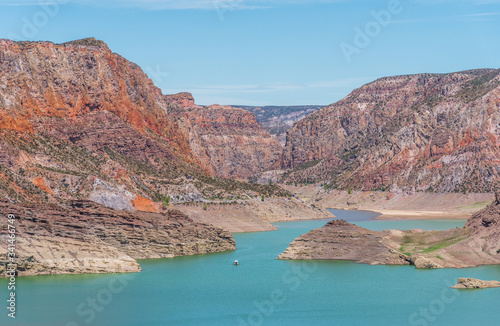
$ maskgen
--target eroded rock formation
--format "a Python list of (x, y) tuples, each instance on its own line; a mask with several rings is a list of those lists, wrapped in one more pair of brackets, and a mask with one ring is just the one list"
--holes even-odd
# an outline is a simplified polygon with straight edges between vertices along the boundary
[[(135, 259), (161, 258), (219, 252), (235, 249), (235, 241), (230, 233), (221, 229), (204, 224), (194, 222), (184, 214), (174, 210), (165, 211), (159, 214), (142, 212), (129, 212), (111, 209), (89, 201), (70, 201), (60, 207), (55, 205), (19, 205), (0, 200), (0, 211), (4, 214), (13, 214), (16, 237), (15, 249), (17, 269), (20, 275), (138, 272), (141, 268)], [(7, 263), (8, 237), (7, 215), (0, 222), (0, 276), (4, 277)]]
[(460, 278), (459, 277), (458, 282), (455, 286), (452, 286), (452, 288), (459, 289), (476, 289), (489, 288), (493, 288), (500, 287), (500, 282), (498, 281), (486, 281), (470, 278)]

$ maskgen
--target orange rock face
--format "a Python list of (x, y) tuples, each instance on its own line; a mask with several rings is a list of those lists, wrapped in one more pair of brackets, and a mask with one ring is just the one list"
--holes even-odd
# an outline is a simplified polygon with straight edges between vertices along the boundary
[(52, 195), (55, 195), (54, 191), (49, 187), (46, 185), (45, 181), (42, 177), (38, 177), (33, 180), (33, 184), (41, 189), (46, 192)]
[(498, 103), (500, 96), (500, 74), (498, 70), (485, 69), (446, 74), (427, 74), (381, 78), (358, 89), (342, 100), (313, 113), (296, 124), (289, 131), (283, 157), (284, 167), (289, 168), (307, 163), (306, 167), (292, 172), (290, 179), (297, 181), (328, 181), (333, 187), (348, 188), (358, 188), (367, 190), (396, 188), (441, 191), (490, 191), (493, 181), (500, 179), (500, 165), (494, 162), (500, 155), (497, 139), (500, 133), (500, 107)]
[(132, 125), (142, 133), (150, 131), (166, 139), (180, 153), (188, 159), (191, 157), (190, 150), (177, 127), (167, 115), (167, 102), (161, 92), (138, 66), (111, 51), (104, 42), (93, 39), (87, 39), (57, 45), (49, 42), (15, 42), (8, 40), (0, 40), (0, 86), (3, 90), (0, 99), (0, 128), (24, 131), (34, 131), (30, 120), (35, 117), (47, 117), (72, 118), (100, 111), (109, 111)]
[(243, 194), (256, 195), (270, 190), (257, 185), (241, 187), (239, 183), (206, 175), (241, 177), (266, 168), (280, 165), (281, 149), (255, 120), (253, 114), (238, 109), (218, 107), (204, 108), (194, 105), (194, 100), (188, 92), (165, 97), (137, 65), (112, 52), (103, 42), (93, 39), (86, 39), (60, 44), (45, 42), (16, 42), (0, 39), (0, 198), (5, 198), (12, 202), (53, 203), (77, 199), (88, 199), (116, 209), (156, 212), (162, 207), (152, 201), (169, 197), (175, 202), (192, 202), (210, 198), (236, 198)]
[(173, 103), (175, 103), (185, 108), (196, 107), (194, 98), (191, 93), (185, 92), (181, 92), (181, 93), (169, 95), (165, 95), (165, 98)]
[(137, 211), (156, 213), (160, 212), (161, 208), (160, 205), (148, 199), (141, 196), (137, 196), (134, 200), (131, 201), (132, 204)]

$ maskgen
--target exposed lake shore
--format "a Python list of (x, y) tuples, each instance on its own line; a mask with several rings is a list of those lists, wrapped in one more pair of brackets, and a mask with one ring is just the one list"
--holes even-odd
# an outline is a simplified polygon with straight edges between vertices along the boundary
[(495, 195), (488, 193), (470, 193), (466, 195), (461, 193), (450, 193), (442, 194), (434, 193), (396, 194), (389, 192), (373, 191), (359, 192), (355, 191), (350, 194), (346, 191), (333, 190), (327, 191), (318, 186), (311, 185), (302, 187), (282, 186), (287, 190), (296, 195), (291, 198), (266, 198), (263, 202), (259, 199), (241, 201), (231, 204), (210, 204), (206, 205), (202, 203), (176, 206), (175, 207), (198, 222), (210, 224), (234, 233), (247, 232), (276, 231), (273, 222), (322, 219), (334, 217), (327, 209), (358, 210), (363, 210), (381, 213), (374, 219), (383, 220), (460, 220), (468, 218), (485, 207), (493, 201)]
[[(25, 275), (126, 272), (138, 272), (140, 268), (135, 259), (168, 257), (234, 250), (234, 242), (229, 233), (276, 231), (275, 222), (304, 220), (327, 219), (335, 217), (327, 208), (335, 208), (349, 210), (366, 210), (381, 213), (374, 219), (397, 220), (429, 220), (466, 219), (492, 201), (494, 196), (490, 194), (439, 194), (419, 193), (411, 195), (403, 194), (395, 195), (385, 192), (358, 192), (326, 191), (319, 187), (286, 187), (294, 193), (294, 197), (282, 197), (247, 200), (230, 204), (205, 204), (177, 205), (176, 209), (187, 215), (179, 215), (174, 218), (146, 213), (128, 213), (111, 210), (87, 201), (89, 213), (81, 214), (77, 213), (80, 209), (74, 209), (61, 214), (43, 215), (49, 226), (33, 234), (23, 234), (19, 241), (19, 253), (22, 260), (20, 275)], [(161, 228), (176, 230), (181, 243), (171, 244), (170, 235), (159, 243), (148, 244), (148, 238), (136, 233), (158, 228), (157, 219), (164, 221)], [(103, 211), (110, 215), (122, 216), (129, 221), (120, 225), (115, 217), (112, 224), (104, 223), (105, 236), (95, 235), (95, 228), (101, 226), (100, 222), (87, 230), (86, 225), (94, 218), (102, 218)], [(33, 222), (25, 217), (39, 212), (57, 212), (58, 209), (43, 207), (34, 208), (16, 206), (19, 210), (20, 224)], [(22, 242), (34, 236), (48, 236), (47, 241), (37, 242), (38, 254), (30, 258), (31, 247), (35, 244)], [(193, 232), (202, 233), (200, 239), (181, 232), (183, 228), (175, 227), (177, 223), (191, 227)], [(72, 212), (74, 221), (83, 221), (81, 226), (76, 222), (58, 224), (58, 218), (63, 218), (67, 212)], [(87, 255), (82, 255), (87, 252), (75, 249), (80, 245), (92, 244), (96, 241), (103, 244), (99, 249), (89, 246)], [(411, 263), (405, 256), (398, 255), (396, 260)], [(75, 248), (66, 246), (69, 240), (75, 242)], [(53, 232), (64, 235), (49, 239)], [(71, 250), (79, 253), (79, 257), (72, 257)], [(51, 253), (46, 249), (50, 247), (59, 248)], [(146, 251), (137, 248), (142, 246), (148, 247)], [(220, 246), (206, 245), (221, 242)], [(152, 222), (144, 224), (149, 218)], [(59, 252), (55, 257), (53, 252)], [(73, 233), (81, 237), (74, 237)], [(57, 239), (60, 243), (54, 244)]]
[(491, 193), (439, 193), (417, 192), (413, 193), (378, 191), (356, 191), (328, 190), (316, 185), (311, 185), (302, 187), (288, 186), (283, 187), (294, 194), (306, 203), (310, 203), (321, 208), (352, 210), (367, 210), (381, 213), (376, 219), (394, 220), (399, 219), (426, 219), (430, 220), (449, 219), (466, 219), (487, 206), (494, 200), (495, 196)]

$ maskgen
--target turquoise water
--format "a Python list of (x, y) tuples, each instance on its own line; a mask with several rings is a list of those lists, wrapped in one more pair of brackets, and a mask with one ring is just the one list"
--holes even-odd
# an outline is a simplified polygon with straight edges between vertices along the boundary
[[(460, 277), (473, 277), (487, 280), (500, 278), (500, 266), (490, 266), (468, 269), (417, 270), (410, 266), (372, 266), (346, 262), (327, 262), (280, 261), (275, 259), (293, 239), (310, 230), (325, 225), (325, 220), (277, 223), (278, 232), (235, 234), (238, 249), (234, 252), (171, 259), (140, 261), (144, 271), (139, 274), (24, 277), (18, 278), (17, 317), (15, 321), (9, 319), (5, 308), (0, 309), (0, 325), (74, 326), (79, 325), (119, 326), (139, 325), (385, 325), (499, 325), (500, 313), (500, 289), (458, 291), (449, 288)], [(357, 224), (369, 228), (440, 228), (461, 227), (464, 222), (442, 221), (370, 221), (366, 212), (350, 212), (348, 217), (358, 219)], [(7, 280), (0, 280), (2, 301), (6, 302)], [(231, 264), (236, 258), (240, 261), (239, 267)]]

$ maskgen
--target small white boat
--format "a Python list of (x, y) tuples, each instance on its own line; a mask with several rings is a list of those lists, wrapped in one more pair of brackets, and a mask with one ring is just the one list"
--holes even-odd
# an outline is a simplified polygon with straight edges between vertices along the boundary
[(240, 264), (239, 263), (238, 260), (235, 260), (233, 264), (234, 265), (236, 266)]

